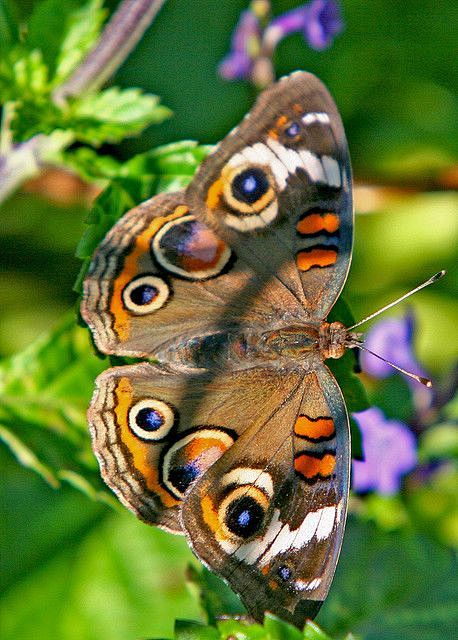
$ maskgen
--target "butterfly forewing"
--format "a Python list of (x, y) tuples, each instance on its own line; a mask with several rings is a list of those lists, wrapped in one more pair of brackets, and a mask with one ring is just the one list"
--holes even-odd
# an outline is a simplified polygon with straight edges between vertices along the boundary
[(196, 337), (217, 334), (228, 334), (243, 326), (265, 325), (271, 317), (286, 314), (300, 318), (303, 312), (296, 298), (283, 285), (270, 283), (268, 296), (261, 295), (270, 277), (251, 268), (222, 240), (193, 214), (184, 201), (183, 193), (159, 195), (125, 214), (107, 235), (95, 254), (85, 282), (81, 313), (91, 329), (97, 346), (103, 353), (141, 357), (154, 357), (161, 360), (192, 359), (195, 349), (190, 353), (185, 349)]
[(247, 117), (217, 147), (211, 156), (204, 161), (187, 191), (187, 198), (196, 212), (250, 264), (259, 272), (267, 271), (295, 294), (309, 318), (318, 320), (326, 317), (345, 282), (351, 259), (353, 215), (351, 193), (351, 172), (347, 145), (341, 120), (333, 100), (324, 86), (316, 77), (304, 72), (298, 72), (283, 79), (262, 93)]

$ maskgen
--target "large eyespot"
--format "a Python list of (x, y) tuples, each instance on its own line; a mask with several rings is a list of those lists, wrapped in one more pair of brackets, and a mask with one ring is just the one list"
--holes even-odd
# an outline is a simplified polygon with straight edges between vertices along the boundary
[(257, 167), (250, 167), (242, 171), (233, 177), (231, 188), (233, 197), (241, 201), (251, 205), (255, 203), (263, 197), (267, 192), (270, 186), (269, 181), (264, 171)]
[(127, 284), (122, 293), (123, 303), (127, 309), (136, 315), (143, 315), (148, 314), (161, 308), (166, 302), (170, 295), (170, 289), (166, 282), (161, 278), (157, 276), (148, 274), (135, 278)]
[(146, 398), (135, 403), (130, 409), (128, 415), (128, 423), (131, 430), (135, 435), (144, 440), (151, 441), (161, 441), (168, 435), (175, 422), (175, 411), (170, 405), (160, 400), (152, 398)]
[(229, 206), (236, 213), (247, 215), (252, 215), (261, 213), (275, 198), (275, 192), (272, 185), (274, 180), (267, 169), (259, 166), (243, 164), (234, 166), (230, 164), (223, 169), (224, 185), (223, 191), (226, 202)]
[(151, 247), (153, 256), (164, 269), (181, 277), (194, 280), (204, 280), (218, 275), (226, 265), (231, 255), (231, 251), (227, 245), (215, 235), (212, 230), (196, 219), (193, 215), (189, 214), (177, 219), (170, 221), (161, 227), (152, 240)]
[(212, 426), (213, 427), (199, 427), (178, 440), (165, 450), (162, 458), (161, 471), (162, 483), (173, 496), (182, 499), (189, 486), (217, 460), (233, 443), (236, 436), (230, 431)]
[(263, 491), (255, 486), (244, 485), (236, 488), (227, 495), (222, 502), (218, 511), (219, 520), (223, 530), (230, 539), (241, 539), (246, 540), (255, 536), (262, 530), (269, 505), (269, 499)]

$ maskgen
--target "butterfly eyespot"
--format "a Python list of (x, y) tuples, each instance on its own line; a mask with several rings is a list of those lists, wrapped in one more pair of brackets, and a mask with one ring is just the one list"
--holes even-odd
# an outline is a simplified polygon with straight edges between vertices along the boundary
[(128, 310), (136, 315), (146, 315), (161, 308), (166, 302), (170, 295), (170, 289), (166, 282), (160, 277), (153, 275), (144, 275), (136, 278), (127, 284), (122, 293), (122, 298), (124, 305)]
[(218, 275), (225, 267), (231, 256), (231, 251), (227, 245), (215, 235), (212, 230), (196, 219), (194, 215), (188, 214), (180, 218), (170, 221), (163, 225), (153, 238), (151, 244), (152, 255), (162, 268), (175, 275), (189, 280), (204, 280)]
[(264, 171), (260, 168), (252, 167), (244, 170), (234, 176), (231, 186), (233, 197), (245, 203), (252, 205), (261, 199), (267, 192), (270, 186), (268, 178)]
[(289, 567), (285, 565), (282, 565), (277, 568), (276, 574), (277, 573), (278, 578), (284, 582), (288, 582), (292, 577), (292, 571)]
[(299, 124), (297, 122), (293, 122), (285, 129), (285, 133), (288, 137), (293, 138), (297, 136), (300, 132), (301, 128)]
[(257, 535), (262, 529), (265, 522), (265, 518), (269, 505), (269, 498), (262, 490), (252, 485), (244, 485), (237, 488), (228, 494), (222, 502), (218, 511), (219, 519), (223, 530), (230, 539), (238, 539), (247, 540)]
[(162, 462), (160, 470), (162, 483), (170, 494), (179, 499), (183, 498), (186, 491), (192, 483), (214, 463), (233, 443), (235, 439), (235, 434), (222, 428), (200, 426), (170, 445), (164, 452), (162, 456)]
[(169, 433), (175, 422), (175, 412), (171, 406), (160, 400), (151, 398), (141, 400), (136, 403), (129, 409), (128, 420), (130, 430), (138, 437), (144, 440), (153, 441), (159, 441), (164, 439)]

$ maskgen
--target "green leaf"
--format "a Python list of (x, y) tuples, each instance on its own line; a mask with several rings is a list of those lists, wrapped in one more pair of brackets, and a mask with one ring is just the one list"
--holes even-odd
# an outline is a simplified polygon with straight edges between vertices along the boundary
[(217, 629), (214, 627), (209, 626), (193, 621), (177, 620), (175, 624), (175, 636), (176, 640), (219, 640), (220, 636)]
[[(0, 97), (2, 102), (17, 101), (16, 111), (19, 112), (23, 103), (29, 109), (32, 102), (39, 100), (41, 107), (46, 101), (49, 88), (48, 68), (43, 59), (41, 51), (37, 49), (31, 51), (27, 51), (17, 46), (0, 60)], [(21, 116), (16, 115), (16, 119)]]
[(215, 574), (204, 568), (200, 570), (191, 565), (187, 569), (187, 578), (190, 584), (196, 588), (201, 606), (205, 613), (210, 624), (214, 624), (219, 616), (226, 615), (236, 615), (245, 614), (246, 612), (238, 597), (230, 588), (226, 583)]
[(122, 90), (116, 87), (111, 88), (95, 93), (87, 94), (69, 101), (69, 108), (68, 113), (64, 113), (61, 124), (63, 128), (72, 130), (77, 140), (97, 146), (105, 142), (115, 143), (126, 137), (138, 134), (148, 125), (161, 123), (172, 114), (165, 106), (159, 104), (159, 97), (142, 93), (140, 89), (128, 89)]
[[(81, 0), (41, 0), (33, 3), (33, 10), (27, 23), (24, 45), (28, 50), (41, 49), (46, 64), (53, 76), (58, 56), (61, 51), (61, 47), (74, 23), (72, 16), (81, 12)], [(90, 26), (86, 24), (86, 28), (90, 30)]]
[(96, 200), (86, 222), (88, 226), (78, 244), (77, 255), (84, 262), (74, 289), (81, 294), (83, 281), (87, 271), (92, 255), (109, 230), (126, 211), (160, 191), (175, 190), (183, 188), (187, 185), (202, 159), (208, 152), (208, 147), (202, 147), (191, 141), (186, 141), (161, 147), (135, 157), (120, 167), (117, 178), (110, 185)]
[(218, 621), (217, 625), (221, 639), (235, 638), (238, 640), (265, 640), (269, 637), (261, 624), (252, 622), (249, 618), (245, 619), (227, 618)]
[(325, 633), (312, 621), (308, 621), (305, 627), (304, 632), (304, 640), (333, 640)]
[(301, 640), (303, 634), (295, 627), (274, 616), (270, 613), (266, 613), (264, 621), (264, 627), (268, 635), (271, 640)]
[(63, 482), (70, 483), (94, 499), (116, 503), (101, 482), (97, 464), (91, 450), (86, 418), (86, 410), (91, 396), (94, 378), (104, 369), (102, 362), (93, 354), (86, 331), (75, 326), (74, 317), (71, 313), (60, 325), (48, 334), (39, 339), (23, 352), (0, 364), (0, 392), (2, 399), (0, 410), (0, 437), (20, 462), (35, 471), (52, 486), (57, 487)]
[(98, 182), (114, 178), (120, 173), (121, 163), (111, 156), (102, 154), (89, 147), (85, 146), (63, 151), (56, 161), (77, 174), (84, 180), (88, 182)]
[(13, 46), (19, 42), (19, 31), (18, 24), (15, 13), (16, 13), (14, 5), (8, 0), (0, 0), (0, 53), (3, 57)]
[(59, 51), (56, 62), (56, 69), (53, 81), (55, 86), (61, 83), (76, 67), (95, 44), (98, 38), (107, 12), (103, 8), (103, 4), (102, 0), (91, 0), (86, 4), (74, 12), (68, 17), (67, 24), (67, 30)]

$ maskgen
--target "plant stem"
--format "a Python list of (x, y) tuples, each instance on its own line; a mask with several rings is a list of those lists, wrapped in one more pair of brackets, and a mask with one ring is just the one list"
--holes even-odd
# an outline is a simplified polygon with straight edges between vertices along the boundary
[(97, 44), (66, 81), (55, 90), (52, 97), (55, 103), (60, 104), (68, 97), (78, 95), (85, 91), (96, 89), (102, 85), (116, 70), (128, 56), (163, 5), (166, 0), (123, 0), (105, 27)]

